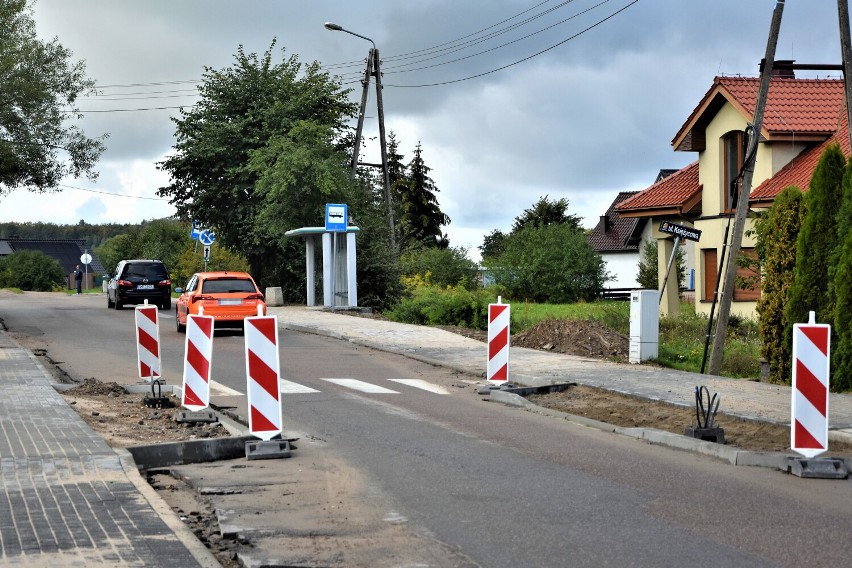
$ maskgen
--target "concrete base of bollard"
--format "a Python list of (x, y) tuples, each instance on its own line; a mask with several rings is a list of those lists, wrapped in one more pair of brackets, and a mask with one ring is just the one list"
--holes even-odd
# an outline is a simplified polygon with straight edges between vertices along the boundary
[(246, 460), (272, 459), (285, 458), (291, 457), (290, 444), (288, 440), (271, 440), (269, 441), (256, 441), (246, 442), (245, 447)]
[(218, 422), (218, 418), (213, 411), (195, 411), (181, 410), (176, 413), (174, 418), (177, 423), (213, 423)]
[(279, 306), (283, 306), (283, 296), (281, 287), (267, 287), (265, 295), (265, 301), (267, 305), (272, 307)]
[(848, 471), (844, 462), (842, 459), (825, 458), (806, 458), (792, 457), (787, 459), (786, 466), (786, 471), (791, 474), (804, 478), (837, 479), (848, 479)]

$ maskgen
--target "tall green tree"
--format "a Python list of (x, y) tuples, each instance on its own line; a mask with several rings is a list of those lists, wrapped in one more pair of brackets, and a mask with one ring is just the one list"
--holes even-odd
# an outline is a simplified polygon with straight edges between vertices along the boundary
[(577, 215), (568, 213), (569, 202), (566, 198), (561, 198), (557, 200), (550, 200), (547, 196), (543, 196), (530, 208), (524, 210), (524, 212), (515, 219), (512, 226), (512, 233), (516, 233), (530, 226), (547, 226), (555, 224), (559, 224), (566, 225), (574, 230), (580, 230), (582, 218)]
[[(331, 179), (322, 176), (329, 171), (329, 160), (324, 158), (315, 169), (308, 163), (316, 157), (327, 157), (333, 148), (339, 150), (336, 167), (346, 173), (348, 159), (342, 151), (351, 137), (348, 122), (355, 114), (357, 106), (348, 100), (349, 90), (344, 89), (315, 63), (304, 65), (294, 55), (275, 63), (273, 56), (274, 42), (262, 56), (247, 53), (239, 46), (233, 65), (221, 70), (206, 68), (199, 89), (201, 100), (175, 120), (177, 141), (174, 154), (158, 165), (171, 176), (171, 184), (158, 190), (159, 195), (169, 197), (182, 219), (196, 219), (214, 229), (222, 244), (245, 256), (253, 274), (263, 285), (290, 286), (282, 277), (290, 272), (286, 268), (298, 252), (298, 243), (284, 244), (279, 235), (284, 231), (307, 225), (316, 226), (323, 218), (321, 201), (341, 195), (332, 191), (333, 185), (346, 177), (337, 171)], [(281, 191), (272, 189), (270, 173), (262, 186), (258, 183), (265, 174), (262, 164), (275, 166), (275, 178), (287, 184)], [(286, 217), (273, 223), (276, 211), (286, 213)], [(322, 142), (322, 148), (311, 148), (315, 142)], [(281, 203), (273, 201), (283, 196), (288, 201)]]
[(512, 234), (506, 241), (504, 252), (497, 260), (486, 261), (486, 266), (492, 271), (496, 284), (504, 286), (508, 296), (516, 300), (527, 300), (537, 302), (562, 303), (596, 299), (609, 277), (605, 269), (605, 264), (601, 256), (592, 249), (582, 231), (572, 228), (570, 224), (558, 224), (530, 226)]
[(804, 209), (803, 195), (799, 187), (789, 186), (778, 194), (768, 212), (755, 220), (756, 253), (760, 264), (762, 292), (757, 302), (758, 324), (762, 341), (762, 355), (769, 364), (769, 382), (780, 384), (789, 383), (791, 379), (792, 346), (785, 335), (788, 325), (785, 310), (796, 264), (796, 250)]
[(786, 310), (787, 327), (785, 337), (792, 341), (792, 324), (808, 322), (808, 311), (815, 311), (819, 322), (830, 322), (834, 320), (834, 303), (829, 293), (829, 259), (837, 244), (837, 225), (836, 216), (837, 206), (841, 201), (841, 188), (845, 167), (845, 158), (837, 144), (826, 149), (821, 157), (812, 177), (805, 198), (806, 211), (797, 240), (796, 265)]
[(436, 195), (439, 190), (429, 175), (431, 168), (426, 165), (423, 155), (421, 144), (418, 142), (412, 159), (408, 166), (407, 181), (398, 186), (402, 210), (401, 228), (403, 248), (417, 244), (429, 247), (446, 248), (449, 244), (448, 238), (442, 231), (442, 227), (450, 223), (450, 218), (441, 211)]
[(485, 259), (496, 259), (502, 254), (507, 236), (506, 234), (499, 230), (496, 229), (483, 237), (483, 244), (478, 247), (482, 258)]
[(94, 92), (94, 82), (85, 76), (85, 63), (71, 61), (72, 54), (55, 39), (49, 42), (41, 42), (37, 36), (30, 2), (26, 0), (5, 0), (0, 3), (0, 61), (0, 198), (16, 188), (25, 188), (38, 193), (57, 190), (59, 182), (66, 176), (97, 178), (94, 166), (104, 149), (103, 137), (90, 139), (72, 121), (83, 116), (76, 103), (80, 95)]
[(835, 302), (834, 324), (833, 329), (836, 340), (832, 348), (831, 375), (831, 386), (834, 391), (852, 391), (852, 158), (847, 163), (842, 182), (842, 202), (836, 218), (838, 245), (831, 258), (833, 271), (831, 289)]
[[(658, 254), (658, 243), (656, 239), (643, 240), (637, 277), (637, 281), (642, 288), (656, 290), (660, 288), (658, 267), (659, 263)], [(677, 282), (682, 283), (686, 276), (685, 258), (686, 254), (683, 247), (679, 245), (675, 258), (675, 266), (673, 267), (677, 272)]]

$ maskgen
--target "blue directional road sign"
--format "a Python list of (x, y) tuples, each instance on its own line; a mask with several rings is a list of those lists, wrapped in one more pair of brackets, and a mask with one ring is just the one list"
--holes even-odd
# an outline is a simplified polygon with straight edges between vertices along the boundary
[(326, 204), (325, 230), (332, 232), (344, 232), (347, 230), (348, 210), (348, 206), (345, 204)]
[(191, 239), (197, 240), (202, 232), (201, 225), (200, 221), (193, 221), (191, 229), (190, 234)]
[(213, 231), (209, 230), (203, 230), (199, 235), (198, 239), (202, 245), (209, 246), (213, 244), (215, 240), (215, 235)]

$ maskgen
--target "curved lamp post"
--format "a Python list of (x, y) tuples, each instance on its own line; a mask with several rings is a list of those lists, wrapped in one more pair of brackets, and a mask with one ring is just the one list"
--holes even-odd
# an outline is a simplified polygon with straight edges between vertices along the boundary
[(395, 232), (389, 178), (384, 118), (379, 51), (372, 39), (345, 29), (341, 26), (327, 21), (323, 26), (330, 31), (340, 31), (369, 41), (372, 45), (367, 61), (355, 141), (351, 166), (353, 173), (356, 171), (367, 98), (369, 87), (369, 79), (371, 75), (375, 77), (376, 85), (376, 94), (378, 117), (383, 179), (391, 248), (396, 253)]

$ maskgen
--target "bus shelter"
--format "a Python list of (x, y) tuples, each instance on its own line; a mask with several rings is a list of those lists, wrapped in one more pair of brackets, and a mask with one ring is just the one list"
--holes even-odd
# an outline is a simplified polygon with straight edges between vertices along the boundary
[(321, 246), (323, 306), (332, 308), (337, 307), (357, 307), (357, 292), (356, 245), (355, 236), (361, 229), (355, 226), (348, 226), (345, 231), (334, 232), (328, 231), (323, 227), (305, 227), (287, 231), (284, 236), (293, 237), (300, 237), (305, 241), (306, 261), (306, 289), (308, 306), (316, 306), (317, 274), (316, 260), (318, 246)]

